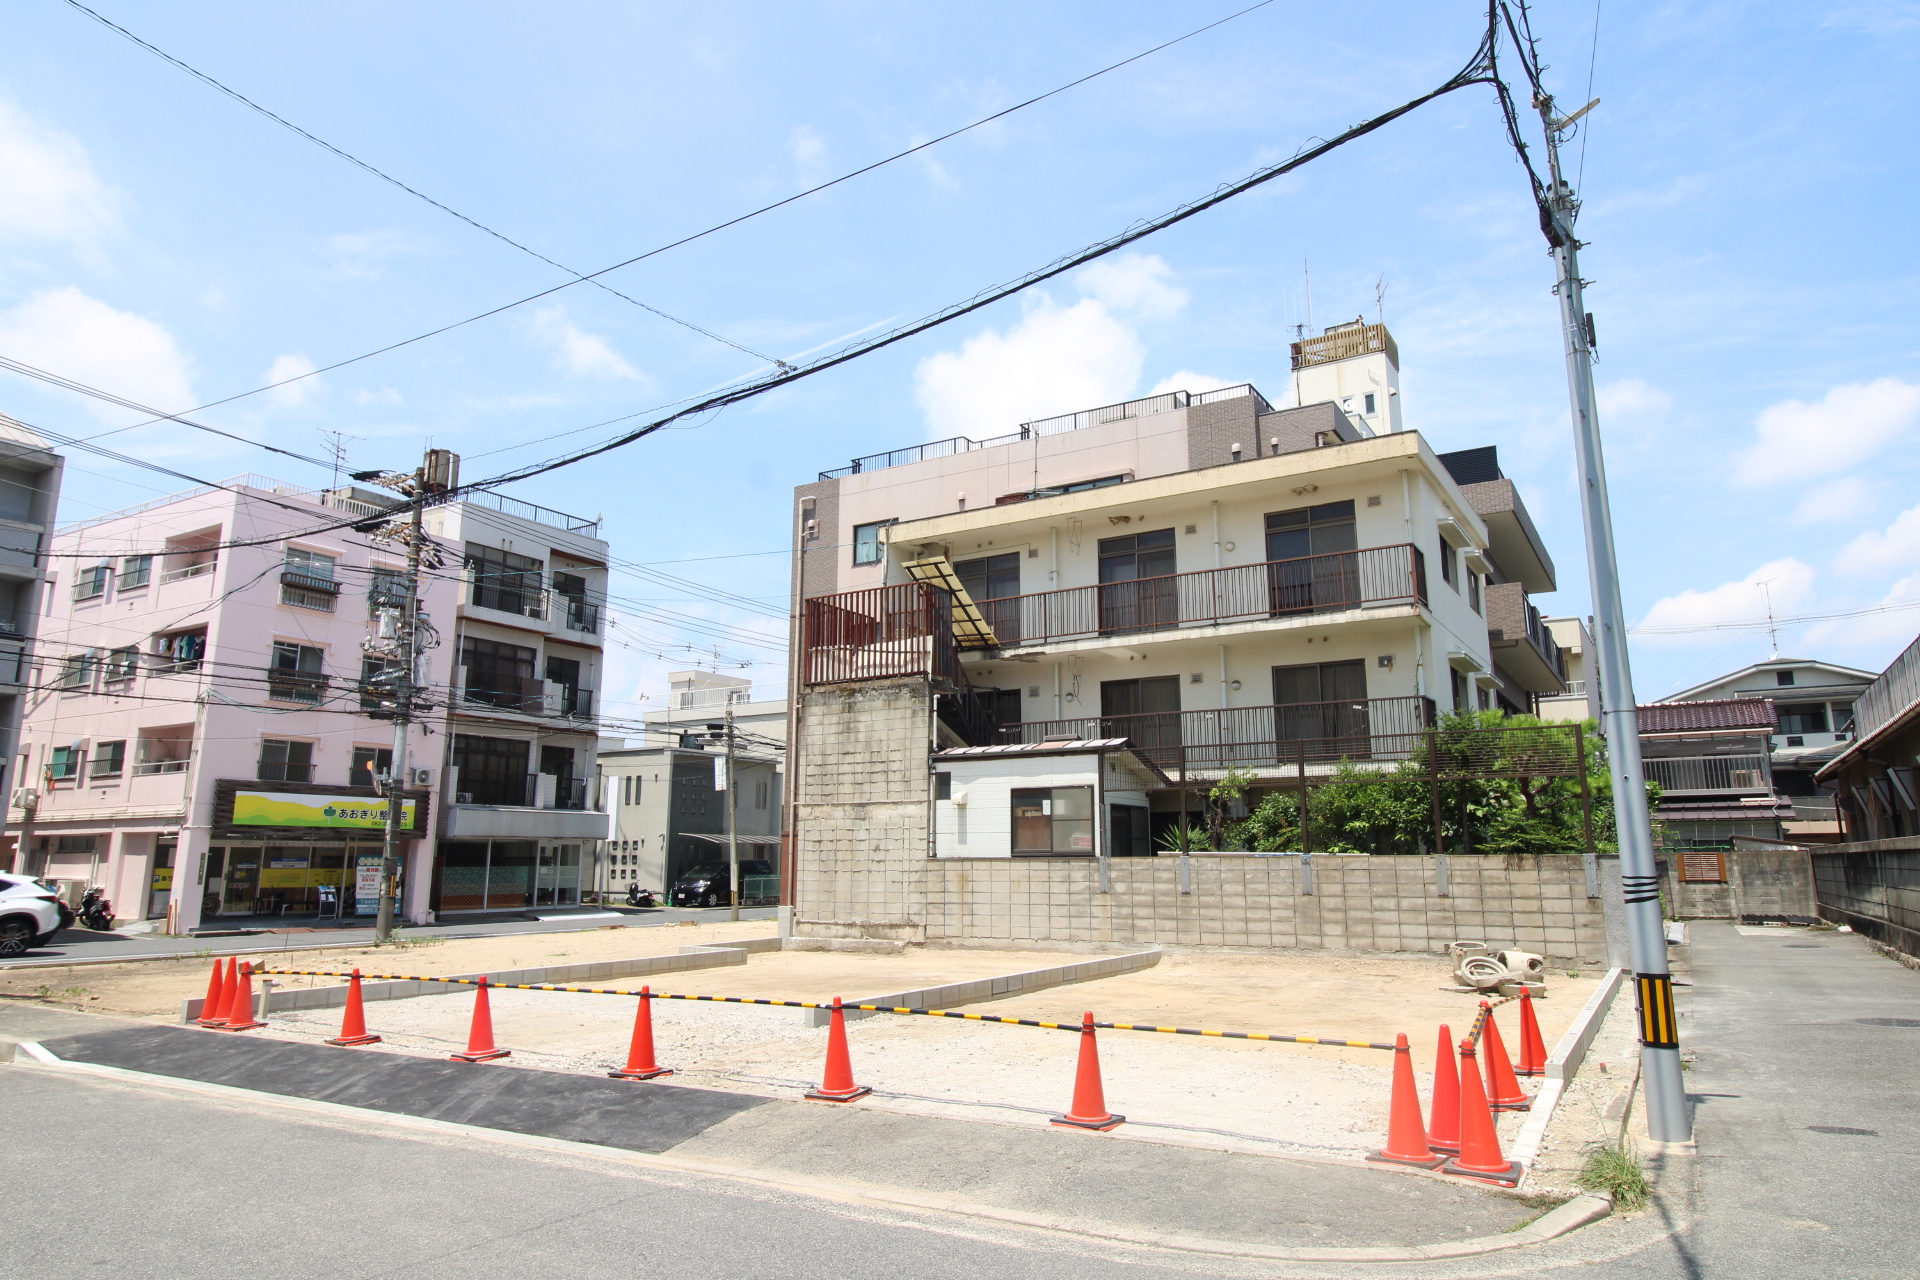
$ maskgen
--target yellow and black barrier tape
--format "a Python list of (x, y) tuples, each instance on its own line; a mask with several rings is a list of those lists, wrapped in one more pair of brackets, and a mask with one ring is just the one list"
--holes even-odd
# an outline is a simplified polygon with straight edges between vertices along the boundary
[[(1187, 1028), (1142, 1023), (1095, 1021), (1092, 1027), (1100, 1029), (1393, 1051), (1395, 1044), (1336, 1038), (1273, 1033)], [(842, 1011), (935, 1017), (1077, 1032), (1085, 1029), (1082, 1022), (1062, 1022), (975, 1013), (870, 1004), (841, 1004)], [(831, 1001), (803, 1001), (768, 998), (674, 993), (648, 990), (645, 994), (652, 999), (723, 1003), (828, 1010), (834, 1007)], [(530, 990), (640, 997), (642, 991), (547, 984), (496, 983), (487, 981), (490, 990)], [(434, 982), (477, 987), (481, 979), (362, 973), (361, 980)], [(261, 969), (255, 973), (283, 976), (352, 977), (350, 972)]]

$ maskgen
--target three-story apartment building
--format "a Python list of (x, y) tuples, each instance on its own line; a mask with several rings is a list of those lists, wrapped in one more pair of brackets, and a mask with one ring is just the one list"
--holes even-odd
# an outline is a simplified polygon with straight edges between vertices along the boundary
[[(1341, 761), (1405, 760), (1442, 710), (1527, 709), (1536, 694), (1564, 691), (1565, 665), (1528, 594), (1554, 589), (1553, 565), (1491, 449), (1438, 457), (1417, 433), (1399, 429), (1397, 349), (1384, 327), (1352, 324), (1293, 345), (1300, 386), (1353, 387), (1342, 398), (1277, 410), (1251, 385), (1163, 395), (1025, 424), (1005, 437), (945, 440), (860, 459), (797, 489), (791, 807), (798, 918), (832, 931), (913, 915), (913, 857), (1119, 856), (1150, 852), (1212, 782), (1232, 767), (1268, 786), (1328, 773)], [(1086, 762), (1124, 749), (1133, 760), (1094, 765), (1084, 785), (1041, 787), (1038, 756), (1080, 742)], [(882, 828), (904, 862), (880, 877), (906, 888), (874, 897), (851, 849)], [(1032, 785), (981, 786), (978, 749), (998, 747)], [(966, 794), (937, 753), (968, 749)], [(1041, 817), (1067, 843), (1047, 847)]]
[[(0, 785), (11, 791), (32, 790), (33, 778), (15, 766), (21, 725), (32, 668), (31, 655), (42, 610), (40, 600), (49, 563), (46, 553), (54, 524), (64, 462), (34, 430), (0, 414)], [(15, 835), (0, 836), (0, 868), (24, 869)]]

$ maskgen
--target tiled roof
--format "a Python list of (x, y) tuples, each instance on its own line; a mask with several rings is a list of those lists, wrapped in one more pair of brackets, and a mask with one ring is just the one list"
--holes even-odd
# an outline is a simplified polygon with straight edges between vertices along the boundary
[(1733, 699), (1647, 704), (1636, 708), (1639, 731), (1644, 734), (1731, 730), (1751, 730), (1771, 733), (1777, 730), (1778, 717), (1772, 700), (1767, 698), (1739, 698)]

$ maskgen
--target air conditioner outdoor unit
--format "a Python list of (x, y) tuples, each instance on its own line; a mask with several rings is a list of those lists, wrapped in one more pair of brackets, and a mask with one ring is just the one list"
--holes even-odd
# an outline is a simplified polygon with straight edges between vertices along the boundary
[(1758, 789), (1761, 785), (1761, 774), (1759, 770), (1730, 770), (1730, 785), (1735, 788), (1748, 789)]
[(12, 806), (22, 808), (32, 808), (36, 806), (40, 795), (35, 788), (21, 787), (13, 790), (11, 797)]
[(455, 798), (457, 804), (472, 804), (473, 800), (472, 793), (462, 792), (457, 792)]
[(425, 787), (431, 785), (432, 773), (431, 768), (409, 768), (411, 784), (418, 787)]

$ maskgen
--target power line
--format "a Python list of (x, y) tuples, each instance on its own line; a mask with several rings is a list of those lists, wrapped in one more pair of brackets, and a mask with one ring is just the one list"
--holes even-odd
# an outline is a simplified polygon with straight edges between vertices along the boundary
[[(1253, 5), (1043, 93), (835, 178), (593, 272), (575, 275), (573, 279), (471, 316), (345, 359), (278, 381), (199, 406), (185, 412), (198, 412), (249, 397), (376, 357), (480, 321), (565, 290), (577, 284), (595, 282), (600, 277), (733, 227), (835, 186), (886, 166), (1062, 93), (1271, 4), (1275, 0), (1260, 0)], [(206, 77), (142, 41), (74, 0), (65, 1), (201, 79)], [(391, 182), (396, 181), (343, 152), (337, 153)], [(208, 83), (226, 93), (239, 97), (226, 87), (208, 79)], [(790, 367), (783, 362), (762, 356), (782, 370)], [(472, 221), (445, 206), (437, 206), (466, 221)], [(318, 144), (336, 150), (312, 135), (305, 135)], [(265, 111), (248, 100), (241, 98), (251, 108)], [(489, 234), (497, 234), (477, 223), (472, 223)]]
[(1920, 609), (1920, 600), (1882, 604), (1855, 609), (1777, 618), (1765, 618), (1728, 622), (1670, 626), (1636, 626), (1628, 628), (1633, 634), (1649, 635), (1706, 633), (1716, 631), (1764, 631), (1776, 626), (1840, 620), (1858, 617)]

